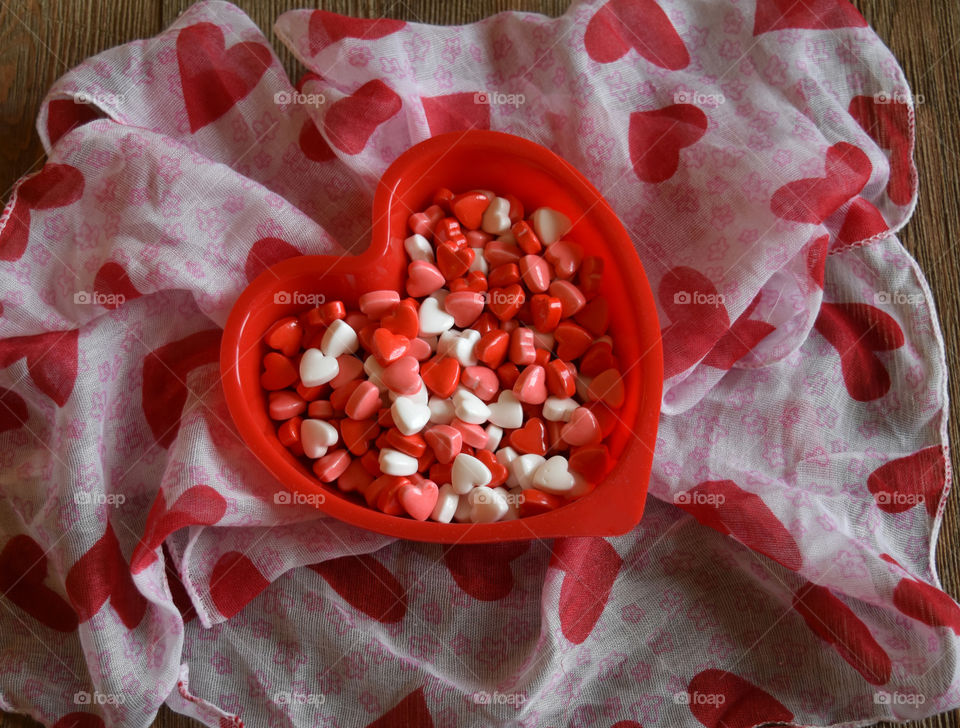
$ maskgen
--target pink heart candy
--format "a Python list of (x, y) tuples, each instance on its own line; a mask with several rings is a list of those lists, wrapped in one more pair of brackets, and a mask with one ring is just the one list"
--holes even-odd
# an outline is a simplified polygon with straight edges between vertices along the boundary
[(499, 379), (493, 370), (485, 366), (464, 366), (461, 375), (460, 383), (483, 401), (491, 401), (500, 390)]
[(529, 290), (535, 292), (543, 292), (547, 290), (550, 282), (550, 267), (545, 259), (537, 255), (524, 255), (519, 262), (519, 270), (523, 281)]
[(444, 308), (454, 319), (455, 325), (460, 328), (466, 328), (475, 321), (483, 311), (485, 303), (484, 294), (474, 291), (465, 290), (449, 293), (444, 302)]
[(564, 441), (575, 447), (599, 442), (601, 438), (601, 432), (599, 424), (594, 414), (585, 407), (578, 407), (572, 414), (570, 420), (561, 430), (561, 436)]
[(329, 382), (333, 389), (338, 389), (349, 382), (359, 378), (363, 373), (363, 361), (351, 354), (345, 354), (337, 357), (337, 362), (339, 367), (337, 375)]
[(461, 431), (449, 425), (435, 425), (425, 432), (424, 436), (427, 443), (432, 449), (440, 463), (447, 464), (453, 461), (456, 456), (461, 451), (463, 442)]
[(522, 402), (529, 404), (542, 404), (548, 396), (545, 371), (543, 367), (535, 363), (524, 368), (515, 382), (513, 389), (515, 396)]
[(419, 298), (429, 295), (442, 288), (446, 280), (438, 267), (427, 261), (420, 260), (411, 262), (408, 266), (408, 276), (406, 287), (408, 295)]
[(420, 521), (426, 520), (432, 512), (437, 502), (439, 495), (439, 489), (433, 481), (424, 480), (419, 483), (410, 482), (405, 484), (399, 489), (398, 496), (401, 505), (408, 514), (413, 518)]
[(359, 384), (350, 396), (346, 404), (345, 410), (348, 417), (355, 420), (367, 420), (377, 414), (381, 405), (381, 400), (377, 386), (368, 379)]
[(422, 385), (419, 373), (419, 362), (411, 354), (402, 357), (384, 369), (381, 375), (381, 380), (387, 388), (399, 395), (409, 395), (416, 394)]
[(378, 290), (363, 294), (359, 298), (358, 304), (363, 314), (374, 320), (379, 320), (384, 316), (392, 312), (395, 307), (400, 303), (400, 296), (397, 291), (389, 290)]

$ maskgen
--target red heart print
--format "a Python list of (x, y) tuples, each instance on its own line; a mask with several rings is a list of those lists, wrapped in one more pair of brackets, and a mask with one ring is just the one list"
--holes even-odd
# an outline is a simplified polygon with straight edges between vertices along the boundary
[(687, 50), (675, 27), (658, 3), (653, 0), (610, 0), (597, 11), (588, 23), (584, 37), (585, 48), (592, 59), (600, 63), (607, 63), (621, 59), (632, 47), (648, 61), (659, 67), (671, 70), (683, 69), (689, 64), (690, 58)]
[(873, 204), (861, 197), (857, 197), (850, 205), (832, 248), (833, 251), (865, 242), (887, 231), (889, 227), (882, 214)]
[(232, 617), (270, 585), (267, 580), (247, 556), (232, 550), (222, 555), (212, 569), (209, 584), (210, 597), (218, 610), (227, 620)]
[(563, 634), (571, 643), (580, 644), (588, 637), (602, 614), (622, 564), (622, 559), (616, 551), (605, 539), (597, 537), (574, 537), (556, 539), (553, 546), (550, 567), (565, 571), (559, 598), (559, 616)]
[(689, 267), (677, 267), (667, 272), (661, 280), (658, 289), (658, 299), (664, 312), (672, 323), (662, 329), (664, 364), (664, 377), (669, 378), (688, 369), (702, 359), (731, 326), (725, 306), (712, 281), (701, 273)]
[(315, 55), (329, 45), (345, 38), (355, 38), (365, 40), (379, 39), (398, 31), (406, 25), (405, 21), (386, 18), (373, 19), (350, 17), (323, 10), (314, 10), (308, 24), (308, 38), (310, 54)]
[(395, 706), (374, 721), (368, 724), (366, 728), (433, 728), (434, 724), (421, 687), (411, 692)]
[(525, 553), (529, 547), (529, 542), (509, 542), (490, 544), (461, 544), (450, 547), (444, 554), (444, 561), (454, 580), (463, 591), (475, 599), (482, 601), (496, 601), (504, 598), (513, 590), (514, 582), (510, 562)]
[(75, 712), (64, 716), (53, 725), (53, 728), (104, 728), (105, 725), (102, 718), (92, 713)]
[(838, 654), (871, 684), (879, 686), (889, 682), (892, 666), (890, 658), (873, 636), (864, 622), (845, 604), (825, 587), (808, 582), (794, 593), (793, 607), (803, 618), (809, 629), (832, 646)]
[(266, 237), (258, 240), (251, 246), (246, 259), (244, 269), (247, 280), (251, 282), (264, 271), (275, 264), (292, 257), (304, 255), (299, 249), (286, 241), (276, 237)]
[(21, 396), (12, 390), (0, 387), (0, 433), (19, 428), (27, 422), (29, 415), (28, 409), (26, 403)]
[(306, 119), (304, 123), (298, 138), (298, 143), (301, 150), (308, 159), (315, 162), (321, 162), (328, 161), (336, 157), (335, 153), (324, 138), (319, 129), (311, 119)]
[(829, 240), (829, 235), (824, 235), (813, 239), (808, 243), (807, 262), (807, 269), (809, 274), (816, 285), (821, 289), (824, 287), (825, 269)]
[(894, 319), (876, 307), (862, 303), (831, 303), (823, 302), (814, 326), (839, 353), (842, 376), (848, 392), (853, 399), (863, 402), (874, 400), (884, 396), (890, 390), (891, 382), (890, 377), (882, 361), (875, 355), (874, 351), (892, 351), (904, 345), (904, 336), (900, 327)]
[(902, 613), (929, 626), (949, 628), (960, 637), (960, 608), (949, 595), (927, 583), (904, 577), (897, 585), (893, 594), (893, 604)]
[[(689, 683), (687, 691), (690, 697), (689, 706), (694, 717), (707, 728), (753, 728), (753, 726), (777, 723), (792, 723), (794, 715), (777, 700), (762, 689), (733, 673), (715, 669), (707, 669), (695, 675)], [(711, 699), (701, 699), (696, 696), (709, 696)], [(718, 700), (716, 696), (723, 696), (724, 700)]]
[(868, 490), (874, 497), (879, 508), (888, 513), (899, 513), (910, 509), (922, 501), (930, 517), (935, 517), (947, 476), (945, 457), (942, 447), (934, 446), (920, 450), (910, 455), (889, 461), (872, 472), (867, 481)]
[(910, 119), (911, 114), (909, 106), (905, 103), (889, 99), (885, 102), (873, 96), (857, 96), (852, 99), (848, 109), (849, 113), (882, 150), (889, 150), (889, 179), (886, 190), (890, 200), (900, 206), (908, 205), (912, 199), (916, 188), (916, 172), (912, 158), (913, 136)]
[(204, 22), (189, 26), (180, 31), (176, 45), (177, 57), (186, 110), (192, 133), (219, 119), (253, 90), (272, 63), (271, 49), (256, 41), (239, 42), (226, 50), (223, 29), (212, 23)]
[(104, 535), (70, 568), (65, 581), (66, 591), (81, 623), (95, 616), (109, 599), (113, 609), (128, 629), (133, 629), (140, 623), (147, 609), (147, 600), (137, 589), (112, 526), (108, 522)]
[(157, 560), (157, 550), (168, 536), (181, 528), (193, 525), (214, 525), (225, 515), (227, 505), (226, 500), (214, 489), (206, 485), (195, 485), (183, 492), (168, 509), (166, 503), (164, 492), (160, 490), (149, 513), (143, 536), (137, 545), (131, 558), (131, 571), (135, 574), (139, 573)]
[(79, 170), (69, 165), (48, 163), (38, 173), (23, 180), (16, 189), (14, 203), (7, 218), (0, 231), (0, 260), (12, 261), (20, 259), (25, 251), (28, 243), (31, 220), (31, 210), (53, 209), (69, 205), (80, 199), (84, 188), (84, 177)]
[(466, 92), (430, 97), (421, 97), (420, 101), (424, 110), (431, 136), (456, 131), (462, 131), (470, 129), (481, 129), (488, 130), (490, 126), (490, 104), (481, 102), (483, 97), (482, 92)]
[(762, 294), (759, 293), (747, 308), (703, 359), (704, 363), (713, 367), (726, 370), (730, 369), (762, 340), (777, 328), (766, 321), (754, 320), (749, 318), (760, 302)]
[(402, 100), (389, 86), (379, 79), (374, 79), (362, 85), (351, 95), (341, 99), (331, 105), (324, 119), (324, 130), (328, 139), (338, 149), (348, 155), (358, 154), (364, 149), (369, 139), (379, 126), (397, 114), (402, 106)]
[(48, 559), (42, 548), (29, 535), (17, 535), (9, 540), (0, 555), (0, 594), (39, 622), (54, 630), (66, 633), (76, 630), (78, 623), (76, 612), (67, 601), (45, 584), (48, 570)]
[(681, 150), (699, 141), (707, 131), (708, 121), (706, 114), (696, 106), (689, 104), (674, 104), (659, 109), (631, 113), (629, 123), (629, 152), (634, 171), (640, 181), (651, 183), (659, 183), (671, 178), (679, 168)]
[(94, 291), (101, 297), (110, 297), (110, 302), (101, 305), (110, 310), (114, 309), (124, 302), (137, 298), (142, 295), (132, 283), (125, 268), (118, 263), (112, 261), (103, 265), (96, 274), (94, 282)]
[(210, 329), (192, 334), (180, 340), (163, 345), (146, 356), (143, 363), (142, 406), (146, 420), (157, 443), (166, 448), (172, 443), (179, 429), (181, 413), (188, 396), (186, 380), (190, 372), (197, 367), (218, 361), (221, 333), (220, 329)]
[(308, 567), (321, 576), (340, 596), (354, 607), (381, 623), (396, 623), (403, 619), (407, 610), (407, 592), (394, 575), (378, 560), (369, 554), (341, 556)]
[(848, 0), (804, 0), (798, 3), (791, 0), (757, 0), (753, 34), (758, 35), (772, 31), (792, 28), (822, 30), (850, 27), (866, 27), (868, 23)]
[(77, 373), (78, 361), (78, 328), (67, 331), (57, 331), (28, 336), (14, 337), (0, 340), (0, 368), (6, 368), (26, 355), (28, 372), (32, 380), (39, 390), (51, 398), (58, 406), (63, 407), (72, 393)]
[(872, 165), (868, 156), (856, 146), (845, 142), (840, 142), (827, 149), (824, 177), (799, 179), (782, 186), (775, 191), (771, 199), (771, 210), (778, 218), (805, 223), (821, 223), (862, 190), (869, 180), (872, 172)]
[(798, 545), (788, 530), (758, 495), (744, 490), (731, 480), (702, 482), (690, 490), (675, 496), (675, 501), (679, 507), (694, 516), (700, 523), (721, 533), (731, 535), (752, 550), (765, 555), (791, 570), (798, 571), (802, 566), (803, 558)]
[(63, 136), (74, 129), (98, 118), (103, 118), (103, 114), (94, 105), (78, 102), (73, 99), (52, 99), (47, 106), (47, 133), (51, 145), (55, 145)]

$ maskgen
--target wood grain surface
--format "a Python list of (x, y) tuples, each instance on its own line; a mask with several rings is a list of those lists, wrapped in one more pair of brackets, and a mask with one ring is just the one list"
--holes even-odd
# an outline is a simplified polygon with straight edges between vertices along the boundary
[[(939, 307), (951, 372), (956, 368), (960, 338), (960, 254), (954, 239), (960, 229), (960, 50), (960, 7), (955, 0), (853, 0), (867, 20), (898, 57), (914, 91), (925, 99), (917, 108), (917, 162), (921, 184), (918, 209), (901, 238), (926, 273)], [(113, 46), (161, 32), (191, 3), (186, 0), (46, 0), (0, 0), (0, 135), (0, 196), (4, 201), (15, 179), (42, 166), (43, 154), (34, 126), (36, 112), (48, 86), (59, 76), (85, 58)], [(330, 11), (364, 17), (392, 17), (410, 21), (443, 24), (468, 23), (502, 10), (527, 10), (558, 16), (568, 5), (567, 0), (451, 0), (416, 0), (376, 1), (336, 0), (321, 6)], [(958, 497), (951, 495), (937, 550), (939, 570), (945, 589), (956, 598), (960, 593), (960, 527)], [(293, 0), (267, 0), (259, 3), (235, 0), (271, 40), (292, 79), (298, 78), (302, 69), (272, 33), (273, 20), (284, 11), (309, 5)], [(907, 725), (913, 728), (960, 728), (960, 710)], [(163, 728), (186, 728), (201, 724), (163, 708), (154, 725)], [(0, 728), (24, 728), (40, 725), (20, 716), (0, 714)], [(951, 440), (957, 443), (960, 432), (955, 418), (950, 425)], [(958, 380), (950, 380), (951, 399), (958, 399)]]

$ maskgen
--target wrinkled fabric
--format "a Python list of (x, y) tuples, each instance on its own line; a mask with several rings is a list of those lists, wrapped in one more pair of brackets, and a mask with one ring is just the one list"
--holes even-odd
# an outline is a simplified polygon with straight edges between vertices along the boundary
[[(59, 727), (148, 726), (162, 704), (211, 726), (643, 726), (866, 725), (882, 719), (915, 719), (960, 706), (957, 651), (960, 609), (940, 588), (933, 554), (950, 482), (945, 351), (929, 287), (896, 236), (916, 206), (913, 101), (899, 64), (847, 0), (795, 3), (778, 0), (576, 2), (559, 18), (508, 12), (459, 28), (361, 20), (306, 9), (281, 15), (274, 30), (309, 71), (294, 88), (263, 35), (239, 9), (222, 1), (196, 4), (159, 36), (106, 51), (71, 70), (51, 88), (37, 119), (49, 162), (14, 188), (0, 223), (0, 707)], [(309, 506), (276, 502), (281, 487), (248, 451), (230, 420), (219, 381), (220, 330), (242, 288), (271, 264), (298, 254), (353, 253), (367, 245), (375, 180), (402, 151), (431, 135), (472, 128), (509, 131), (548, 146), (581, 170), (607, 198), (632, 236), (659, 305), (666, 380), (647, 511), (626, 536), (473, 546), (400, 542), (327, 518)]]

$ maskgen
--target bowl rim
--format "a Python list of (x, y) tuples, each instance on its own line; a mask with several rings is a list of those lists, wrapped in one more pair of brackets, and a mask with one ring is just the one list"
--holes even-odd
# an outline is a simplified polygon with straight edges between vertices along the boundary
[[(410, 540), (449, 543), (474, 543), (551, 538), (565, 536), (605, 536), (626, 533), (640, 521), (644, 507), (659, 418), (663, 371), (660, 331), (654, 298), (640, 258), (624, 226), (602, 195), (574, 166), (547, 148), (522, 137), (489, 130), (470, 130), (437, 135), (415, 145), (396, 158), (377, 183), (373, 201), (370, 243), (364, 251), (354, 255), (310, 255), (291, 257), (267, 268), (245, 287), (232, 307), (224, 327), (220, 356), (220, 377), (230, 415), (245, 444), (282, 487), (293, 493), (325, 494), (315, 508), (340, 520), (382, 534)], [(612, 232), (616, 245), (629, 247), (633, 251), (630, 293), (644, 319), (638, 322), (638, 337), (646, 338), (638, 365), (644, 402), (640, 403), (629, 433), (645, 448), (636, 477), (636, 504), (631, 508), (629, 502), (600, 518), (595, 517), (600, 505), (587, 502), (591, 494), (546, 514), (486, 524), (422, 521), (390, 515), (341, 497), (325, 497), (336, 489), (300, 472), (291, 462), (277, 456), (250, 415), (239, 364), (244, 328), (251, 315), (251, 303), (268, 287), (311, 266), (335, 267), (342, 271), (358, 269), (383, 256), (394, 242), (389, 237), (390, 206), (409, 170), (431, 159), (430, 170), (454, 145), (467, 152), (472, 147), (486, 151), (491, 148), (530, 161), (563, 177), (563, 184), (577, 194), (597, 199), (589, 213), (601, 219), (603, 227)]]

